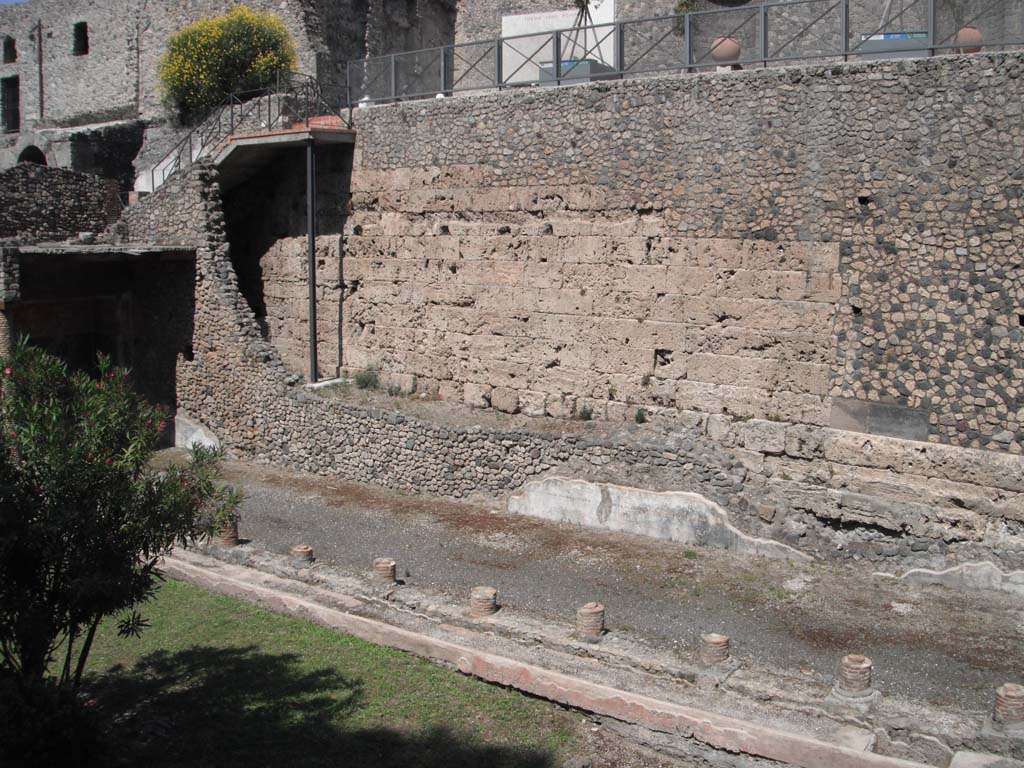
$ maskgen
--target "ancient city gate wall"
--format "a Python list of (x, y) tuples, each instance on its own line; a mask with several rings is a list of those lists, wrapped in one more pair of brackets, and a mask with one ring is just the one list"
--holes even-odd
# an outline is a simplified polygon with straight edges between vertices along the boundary
[(1012, 55), (670, 78), (408, 104), (358, 111), (352, 226), (345, 244), (345, 276), (353, 293), (346, 303), (344, 363), (416, 376), (418, 386), (476, 404), (568, 416), (587, 404), (596, 415), (631, 419), (637, 406), (834, 426), (1018, 453), (1024, 449), (1024, 370), (1019, 361), (1024, 305), (1020, 252), (1021, 58)]
[[(348, 236), (344, 237), (344, 359), (354, 367), (377, 364), (386, 379), (473, 403), (568, 417), (586, 405), (617, 422), (560, 421), (564, 429), (507, 428), (444, 424), (325, 399), (304, 388), (262, 332), (238, 287), (213, 170), (199, 166), (176, 198), (162, 189), (148, 200), (148, 218), (158, 225), (160, 208), (200, 210), (194, 360), (178, 359), (178, 406), (211, 426), (236, 453), (321, 474), (441, 495), (502, 494), (536, 476), (554, 474), (699, 493), (721, 504), (741, 528), (826, 557), (889, 558), (936, 567), (990, 556), (1006, 567), (1024, 566), (1019, 378), (1020, 305), (1019, 239), (1020, 55), (1004, 55), (632, 82), (448, 100), (360, 110)], [(650, 424), (634, 424), (638, 407), (650, 411)]]

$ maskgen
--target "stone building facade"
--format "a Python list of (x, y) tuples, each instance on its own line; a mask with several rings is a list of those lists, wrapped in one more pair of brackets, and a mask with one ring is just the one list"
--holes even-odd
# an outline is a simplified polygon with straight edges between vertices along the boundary
[[(182, 135), (163, 103), (157, 69), (169, 36), (188, 23), (227, 11), (237, 0), (112, 0), (100, 4), (89, 0), (30, 0), (20, 4), (0, 5), (0, 37), (8, 54), (0, 59), (0, 106), (8, 122), (0, 136), (0, 169), (25, 159), (118, 178), (128, 190), (134, 174), (143, 170), (145, 162), (155, 163)], [(410, 0), (404, 3), (346, 0), (245, 0), (244, 5), (280, 16), (296, 41), (299, 71), (316, 76), (340, 104), (346, 62), (363, 57), (368, 49), (375, 53), (450, 42), (454, 20), (450, 0)], [(390, 34), (394, 25), (403, 28), (403, 34)]]

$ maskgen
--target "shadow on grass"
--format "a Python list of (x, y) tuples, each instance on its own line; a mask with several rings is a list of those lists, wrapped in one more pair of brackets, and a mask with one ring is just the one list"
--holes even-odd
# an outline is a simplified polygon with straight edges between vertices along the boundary
[(161, 651), (145, 656), (130, 669), (116, 667), (91, 683), (102, 711), (112, 720), (111, 745), (123, 764), (158, 766), (290, 766), (350, 766), (446, 768), (551, 768), (553, 761), (547, 753), (473, 743), (444, 727), (413, 734), (387, 729), (360, 729), (345, 722), (363, 703), (362, 683), (329, 669), (310, 672), (301, 668), (301, 658), (293, 654), (266, 654), (253, 647), (239, 648), (196, 647), (175, 653)]

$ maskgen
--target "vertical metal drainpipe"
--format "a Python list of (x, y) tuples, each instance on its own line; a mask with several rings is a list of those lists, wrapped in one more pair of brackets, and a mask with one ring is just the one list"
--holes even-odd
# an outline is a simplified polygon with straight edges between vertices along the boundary
[(307, 202), (307, 257), (308, 275), (309, 349), (310, 381), (315, 384), (318, 380), (317, 343), (316, 258), (316, 164), (315, 141), (311, 138), (306, 146), (307, 186), (306, 192)]

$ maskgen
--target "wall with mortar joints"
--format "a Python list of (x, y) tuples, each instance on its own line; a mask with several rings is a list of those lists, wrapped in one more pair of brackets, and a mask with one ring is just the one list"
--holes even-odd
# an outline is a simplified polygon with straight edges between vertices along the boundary
[[(731, 242), (734, 253), (778, 253), (776, 265), (754, 260), (753, 284), (736, 284), (737, 302), (765, 301), (762, 327), (722, 306), (721, 292), (704, 290), (658, 317), (625, 305), (601, 337), (615, 342), (625, 323), (652, 320), (692, 324), (694, 309), (721, 314), (732, 331), (770, 329), (804, 334), (759, 351), (776, 363), (783, 386), (741, 360), (712, 360), (710, 381), (700, 366), (709, 335), (674, 334), (685, 354), (683, 388), (693, 387), (690, 401), (676, 394), (676, 407), (718, 412), (733, 391), (739, 404), (763, 401), (756, 389), (798, 395), (780, 410), (768, 404), (740, 415), (831, 424), (830, 397), (901, 406), (923, 422), (928, 440), (1020, 452), (1023, 447), (1024, 372), (1014, 351), (1021, 341), (1020, 198), (1022, 179), (1017, 178), (1021, 57), (1009, 54), (633, 81), (358, 110), (352, 249), (366, 254), (364, 267), (393, 281), (378, 303), (400, 302), (404, 313), (421, 312), (417, 335), (364, 336), (359, 318), (375, 311), (375, 293), (356, 294), (346, 313), (347, 359), (359, 366), (378, 356), (403, 372), (441, 381), (443, 372), (419, 354), (434, 343), (441, 316), (445, 333), (480, 337), (471, 353), (480, 370), (447, 370), (452, 386), (441, 391), (485, 404), (487, 393), (465, 385), (509, 387), (509, 370), (502, 360), (488, 365), (487, 346), (515, 351), (514, 338), (526, 338), (522, 362), (531, 373), (549, 359), (540, 340), (571, 334), (577, 326), (549, 329), (535, 306), (488, 305), (518, 288), (539, 303), (546, 290), (568, 288), (559, 314), (593, 316), (592, 303), (615, 303), (607, 288), (643, 271), (649, 258), (675, 294), (694, 285), (693, 275), (668, 274), (673, 266), (700, 267), (673, 254), (659, 263), (659, 248), (684, 252), (705, 240)], [(431, 269), (455, 267), (440, 308), (421, 285), (422, 275), (387, 274), (393, 259), (431, 258)], [(567, 367), (562, 395), (596, 399), (588, 360)], [(562, 261), (587, 261), (578, 282), (550, 284), (555, 252)], [(655, 305), (660, 291), (638, 283), (635, 290)], [(618, 372), (641, 376), (634, 360), (622, 360)], [(566, 246), (567, 237), (593, 236), (590, 246)], [(497, 267), (479, 281), (479, 258)], [(788, 286), (771, 270), (796, 272)], [(588, 279), (596, 289), (587, 298), (577, 295)], [(489, 307), (487, 317), (474, 317), (477, 300)], [(820, 366), (830, 369), (824, 391)], [(660, 405), (653, 393), (639, 402)]]
[(0, 238), (15, 238), (22, 243), (64, 239), (82, 232), (102, 232), (119, 216), (121, 208), (116, 181), (66, 170), (27, 163), (23, 163), (0, 173)]
[[(555, 432), (474, 427), (469, 416), (458, 426), (327, 400), (298, 386), (301, 377), (288, 371), (277, 349), (266, 340), (238, 284), (215, 174), (204, 162), (146, 200), (147, 216), (126, 215), (126, 229), (141, 239), (185, 236), (198, 245), (193, 359), (177, 358), (178, 406), (211, 426), (235, 454), (296, 469), (404, 490), (456, 497), (503, 495), (531, 478), (556, 473), (647, 487), (695, 490), (722, 504), (744, 530), (781, 539), (824, 558), (857, 558), (934, 567), (988, 557), (1009, 568), (1024, 566), (1024, 523), (1020, 516), (1024, 460), (1011, 454), (859, 434), (814, 425), (681, 408), (649, 427), (606, 428), (563, 421)], [(693, 103), (691, 86), (721, 103), (724, 92), (749, 101), (780, 73), (735, 77), (709, 79), (653, 81), (513, 97), (506, 96), (364, 111), (354, 183), (383, 197), (413, 189), (423, 194), (414, 212), (377, 211), (364, 199), (358, 238), (384, 238), (373, 226), (395, 226), (394, 239), (437, 225), (435, 238), (471, 236), (453, 225), (496, 225), (495, 239), (512, 243), (517, 236), (506, 216), (528, 217), (510, 202), (457, 217), (443, 184), (480, 196), (494, 192), (532, 195), (551, 168), (565, 175), (592, 172), (588, 157), (571, 162), (542, 144), (519, 150), (511, 138), (493, 139), (495, 124), (516, 136), (514, 113), (534, 121), (534, 99), (547, 116), (570, 113), (576, 98), (635, 100), (629, 117), (641, 140), (647, 141), (645, 110), (658, 106), (668, 121), (679, 119), (665, 105)], [(638, 166), (651, 178), (626, 184), (633, 170), (625, 163), (610, 168), (609, 184), (597, 193), (564, 192), (574, 205), (545, 211), (538, 236), (580, 236), (577, 231), (555, 232), (568, 221), (585, 227), (587, 236), (621, 234), (622, 221), (604, 213), (631, 210), (630, 196), (642, 198), (631, 216), (679, 231), (678, 243), (725, 244), (714, 258), (778, 247), (795, 254), (840, 246), (840, 254), (862, 246), (860, 202), (838, 203), (845, 172), (836, 172), (832, 204), (806, 202), (822, 190), (783, 185), (779, 212), (766, 214), (754, 237), (745, 211), (731, 197), (748, 195), (765, 164), (787, 158), (763, 138), (744, 147), (743, 161), (754, 165), (750, 180), (734, 172), (730, 186), (682, 177), (679, 192), (659, 192), (658, 163)], [(1013, 93), (1012, 72), (1019, 71), (1020, 59), (1011, 56), (921, 63), (924, 89), (939, 87), (928, 77), (978, 79), (979, 70)], [(828, 69), (788, 73), (773, 96), (785, 102), (790, 87), (811, 88), (818, 79), (836, 89), (875, 73), (901, 80), (911, 65), (879, 65), (844, 72)], [(972, 122), (962, 127), (984, 152), (960, 148), (958, 156), (987, 179), (1001, 162), (987, 131)], [(502, 157), (481, 172), (444, 157), (449, 151), (472, 163), (479, 157)], [(699, 139), (711, 147), (736, 133), (736, 123), (724, 120), (713, 138)], [(441, 210), (425, 210), (429, 187), (441, 187)], [(488, 145), (448, 146), (470, 135), (469, 122)], [(800, 148), (797, 155), (819, 164), (827, 154)], [(838, 222), (851, 230), (836, 238), (825, 231)], [(700, 186), (704, 208), (683, 192)], [(189, 222), (188, 232), (164, 226), (177, 218)], [(455, 132), (425, 148), (440, 128)], [(841, 259), (837, 271), (847, 282), (850, 268)], [(938, 211), (947, 209), (942, 195), (931, 195)], [(1012, 186), (993, 184), (990, 200)], [(837, 311), (850, 305), (845, 284)], [(513, 150), (509, 156), (495, 151), (504, 141)], [(814, 239), (794, 236), (818, 226)], [(674, 158), (688, 158), (676, 140)], [(746, 106), (757, 115), (766, 105)], [(616, 144), (611, 154), (630, 152)], [(792, 138), (780, 130), (779, 143)]]
[[(1020, 457), (763, 420), (744, 420), (689, 411), (655, 425), (607, 430), (565, 421), (561, 430), (500, 429), (445, 423), (328, 400), (298, 386), (299, 377), (287, 371), (275, 347), (266, 341), (240, 289), (232, 262), (215, 174), (202, 165), (188, 173), (201, 208), (193, 223), (204, 232), (197, 263), (194, 359), (177, 358), (178, 407), (210, 425), (235, 454), (305, 471), (414, 492), (456, 497), (501, 496), (531, 478), (559, 474), (657, 489), (684, 489), (701, 493), (723, 505), (745, 531), (780, 539), (820, 557), (879, 561), (935, 567), (990, 557), (1008, 568), (1024, 566), (1024, 523), (1019, 515), (1024, 464)], [(162, 189), (152, 199), (172, 196)]]

